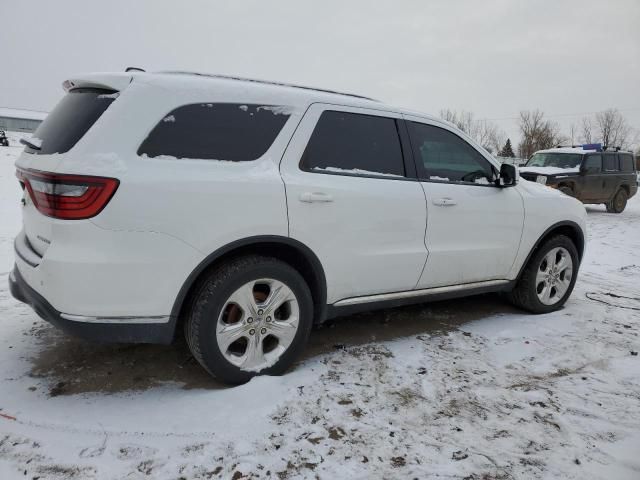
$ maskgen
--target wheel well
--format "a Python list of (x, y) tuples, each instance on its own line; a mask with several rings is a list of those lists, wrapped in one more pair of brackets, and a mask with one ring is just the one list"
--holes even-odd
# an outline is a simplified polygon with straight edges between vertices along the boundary
[(537, 250), (537, 248), (550, 238), (557, 235), (564, 235), (568, 237), (572, 240), (578, 251), (578, 253), (581, 261), (584, 251), (584, 237), (581, 229), (577, 225), (569, 223), (570, 224), (562, 224), (552, 227), (548, 230), (545, 233), (536, 244), (530, 255)]
[(268, 237), (242, 240), (231, 244), (218, 250), (206, 258), (192, 273), (186, 281), (176, 299), (172, 312), (177, 318), (177, 329), (181, 326), (184, 321), (185, 315), (190, 307), (194, 293), (202, 280), (213, 270), (225, 262), (243, 256), (255, 254), (268, 256), (276, 258), (288, 264), (297, 271), (305, 280), (310, 289), (314, 304), (314, 323), (322, 323), (326, 314), (326, 280), (321, 264), (313, 252), (301, 243), (285, 237)]
[(578, 225), (572, 222), (563, 222), (550, 227), (539, 239), (529, 253), (525, 261), (521, 267), (517, 279), (518, 281), (529, 262), (531, 258), (540, 246), (548, 239), (557, 235), (564, 235), (568, 237), (572, 240), (578, 251), (579, 259), (582, 260), (585, 244), (584, 236), (582, 231)]
[(570, 190), (575, 191), (575, 184), (572, 182), (561, 182), (558, 186), (558, 188), (566, 187), (572, 189)]

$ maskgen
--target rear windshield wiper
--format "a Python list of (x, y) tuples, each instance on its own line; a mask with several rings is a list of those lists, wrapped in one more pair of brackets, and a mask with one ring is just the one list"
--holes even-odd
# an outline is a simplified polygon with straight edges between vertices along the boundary
[(21, 138), (20, 141), (21, 144), (25, 145), (34, 150), (40, 150), (41, 148), (42, 141), (40, 139), (34, 138), (27, 139)]

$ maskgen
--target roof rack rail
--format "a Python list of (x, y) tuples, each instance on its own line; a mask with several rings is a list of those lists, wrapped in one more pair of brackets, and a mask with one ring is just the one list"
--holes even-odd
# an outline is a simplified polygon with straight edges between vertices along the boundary
[(127, 67), (125, 70), (125, 72), (145, 72), (145, 70), (141, 68), (137, 67)]
[(606, 145), (602, 147), (603, 152), (604, 151), (612, 151), (617, 152), (621, 150), (621, 147), (619, 146), (610, 146)]
[(162, 74), (182, 74), (221, 79), (243, 81), (278, 86), (290, 87), (327, 93), (341, 95), (368, 100), (373, 101), (379, 101), (372, 98), (360, 95), (330, 90), (280, 82), (247, 78), (237, 76), (218, 74), (213, 74), (185, 71), (161, 71)]

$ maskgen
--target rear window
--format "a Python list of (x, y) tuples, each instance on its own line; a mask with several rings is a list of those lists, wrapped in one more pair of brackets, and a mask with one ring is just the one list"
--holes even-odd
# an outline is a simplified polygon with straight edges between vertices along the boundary
[(240, 161), (250, 161), (260, 158), (270, 147), (290, 116), (286, 111), (286, 107), (224, 103), (199, 103), (181, 106), (168, 113), (153, 129), (140, 146), (137, 153), (149, 157), (168, 156), (177, 158)]
[(634, 172), (634, 165), (633, 158), (631, 154), (619, 154), (620, 168), (621, 172)]
[(302, 170), (324, 172), (354, 174), (376, 174), (400, 176), (405, 175), (402, 151), (395, 120), (391, 118), (335, 111), (324, 111), (320, 117), (302, 157), (301, 166)]
[(117, 92), (111, 90), (91, 88), (78, 88), (70, 91), (62, 99), (33, 133), (32, 142), (39, 144), (40, 148), (36, 149), (26, 146), (25, 151), (29, 153), (44, 154), (64, 153), (70, 150), (94, 124), (117, 97)]

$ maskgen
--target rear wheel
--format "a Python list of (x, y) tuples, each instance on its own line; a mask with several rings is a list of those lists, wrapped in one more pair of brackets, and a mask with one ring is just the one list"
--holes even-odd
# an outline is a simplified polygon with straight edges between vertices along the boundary
[(575, 285), (579, 263), (578, 251), (571, 239), (563, 235), (557, 235), (544, 242), (532, 255), (514, 289), (509, 295), (511, 301), (517, 306), (533, 313), (546, 313), (554, 311), (562, 307), (570, 295)]
[(626, 191), (622, 188), (618, 190), (618, 191), (611, 201), (605, 204), (608, 212), (613, 213), (619, 213), (623, 212), (627, 205), (628, 195)]
[(259, 256), (248, 256), (231, 261), (212, 272), (201, 284), (195, 296), (185, 327), (187, 342), (194, 356), (209, 373), (225, 382), (234, 384), (243, 383), (258, 374), (281, 374), (290, 366), (304, 348), (312, 326), (313, 310), (312, 298), (308, 287), (299, 273), (287, 264), (274, 258)]

